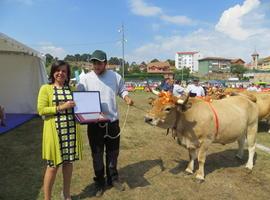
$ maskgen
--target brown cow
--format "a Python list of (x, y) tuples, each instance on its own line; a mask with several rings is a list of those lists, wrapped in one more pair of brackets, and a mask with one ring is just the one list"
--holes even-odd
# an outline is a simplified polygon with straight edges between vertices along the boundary
[[(264, 120), (266, 120), (269, 125), (270, 117), (270, 93), (264, 92), (266, 93), (260, 92), (255, 92), (245, 91), (241, 91), (243, 92), (232, 93), (231, 96), (238, 96), (236, 95), (247, 96), (249, 99), (251, 96), (255, 96), (257, 100), (256, 105), (257, 103), (258, 109), (258, 115), (259, 121)], [(268, 131), (270, 134), (270, 129)]]
[(145, 122), (165, 129), (172, 128), (176, 131), (177, 136), (182, 145), (188, 149), (190, 157), (190, 160), (185, 172), (192, 175), (194, 168), (194, 161), (197, 156), (199, 163), (199, 168), (197, 171), (196, 177), (200, 182), (204, 181), (204, 166), (207, 150), (211, 143), (227, 144), (238, 140), (239, 148), (237, 155), (237, 157), (242, 158), (245, 138), (247, 137), (249, 156), (246, 168), (252, 170), (253, 166), (253, 156), (254, 158), (258, 117), (258, 109), (255, 103), (254, 103), (247, 98), (240, 96), (231, 97), (220, 100), (214, 100), (210, 103), (198, 98), (185, 98), (185, 100), (179, 99), (167, 93), (160, 93), (158, 98), (152, 102), (152, 108), (145, 117)]

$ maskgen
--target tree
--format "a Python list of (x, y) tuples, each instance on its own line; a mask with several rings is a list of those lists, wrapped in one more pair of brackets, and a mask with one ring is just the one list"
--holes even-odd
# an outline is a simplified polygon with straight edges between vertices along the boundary
[(140, 69), (141, 67), (140, 71), (143, 72), (147, 72), (147, 65), (144, 61), (142, 62), (141, 63), (139, 66)]
[(155, 58), (156, 59), (151, 60), (150, 63), (157, 62), (159, 62), (159, 60)]
[(247, 71), (247, 67), (246, 69), (243, 65), (235, 64), (237, 65), (231, 65), (230, 69), (231, 73), (237, 75), (237, 76), (240, 80), (243, 76), (243, 74)]
[(141, 63), (140, 65), (147, 66), (147, 65), (144, 61), (142, 62)]
[(81, 61), (88, 62), (91, 56), (92, 55), (88, 54), (85, 53), (80, 56), (81, 57)]
[(66, 61), (75, 61), (75, 57), (72, 55), (68, 55), (63, 59)]
[(50, 67), (54, 61), (55, 62), (57, 60), (57, 56), (55, 59), (51, 54), (47, 53), (46, 55), (45, 53), (46, 61), (45, 65), (46, 69), (48, 75), (50, 72)]
[(132, 67), (137, 66), (137, 63), (133, 61), (130, 65)]
[(46, 59), (46, 65), (47, 63), (51, 64), (53, 62), (54, 58), (51, 54), (48, 53), (45, 55)]
[[(125, 62), (124, 65), (124, 71), (125, 75), (128, 74), (128, 69), (130, 66), (128, 62)], [(122, 75), (123, 69), (122, 70), (122, 65), (121, 63), (120, 71), (119, 69), (119, 74)], [(121, 62), (122, 64), (122, 59), (120, 59), (121, 60), (120, 64)]]
[(167, 59), (167, 61), (170, 65), (171, 66), (175, 66), (175, 60)]
[(136, 66), (132, 67), (132, 73), (140, 73), (141, 72), (139, 66), (137, 64)]
[(111, 57), (108, 61), (109, 64), (120, 65), (123, 63), (120, 61), (123, 61), (116, 57)]
[(126, 75), (128, 72), (128, 68), (130, 67), (129, 62), (125, 62), (124, 69), (126, 71), (124, 71)]
[(176, 69), (174, 70), (175, 78), (175, 79), (180, 80), (185, 79), (183, 80), (188, 80), (186, 79), (190, 78), (190, 69), (185, 67), (182, 69), (184, 70), (180, 69)]
[(78, 61), (82, 60), (81, 59), (81, 58), (80, 54), (75, 54), (74, 57), (75, 55), (75, 60)]

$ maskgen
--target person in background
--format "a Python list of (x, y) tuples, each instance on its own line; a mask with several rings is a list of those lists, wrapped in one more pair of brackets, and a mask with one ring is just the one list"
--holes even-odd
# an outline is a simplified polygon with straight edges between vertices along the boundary
[(59, 60), (52, 64), (49, 78), (50, 80), (50, 84), (43, 85), (40, 89), (38, 96), (37, 109), (39, 114), (44, 120), (42, 150), (42, 158), (46, 160), (47, 166), (44, 177), (44, 200), (51, 200), (52, 189), (58, 169), (62, 164), (63, 180), (63, 186), (62, 199), (71, 200), (70, 189), (71, 180), (73, 168), (73, 162), (82, 158), (82, 143), (79, 128), (75, 121), (74, 110), (75, 103), (72, 96), (72, 90), (69, 85), (70, 77), (70, 68), (68, 63)]
[(162, 82), (160, 86), (159, 87), (160, 90), (163, 91), (167, 92), (168, 91), (172, 93), (173, 91), (173, 81), (169, 78), (165, 78)]
[(254, 83), (251, 83), (249, 87), (248, 86), (247, 91), (253, 92), (257, 92), (258, 90), (258, 89)]
[[(109, 119), (109, 123), (94, 123), (88, 124), (88, 128), (87, 130), (89, 142), (91, 149), (93, 165), (95, 175), (94, 179), (95, 183), (95, 195), (98, 197), (102, 196), (105, 190), (105, 179), (104, 174), (106, 168), (107, 182), (107, 186), (112, 186), (121, 192), (125, 189), (119, 180), (117, 166), (120, 143), (120, 137), (115, 137), (120, 133), (118, 107), (117, 106), (116, 97), (119, 96), (129, 105), (133, 105), (132, 99), (128, 96), (128, 92), (124, 85), (124, 81), (119, 74), (111, 70), (106, 70), (107, 61), (107, 57), (106, 53), (100, 50), (97, 50), (92, 53), (91, 60), (93, 64), (93, 70), (82, 77), (78, 86), (78, 90), (93, 91), (100, 91), (101, 103), (101, 111), (106, 114)], [(106, 150), (106, 166), (104, 166), (103, 156), (104, 154), (104, 147)], [(104, 138), (105, 134), (116, 138), (112, 139), (108, 137)], [(89, 99), (89, 103), (91, 103), (91, 99)]]
[(173, 86), (173, 95), (177, 97), (182, 96), (184, 92), (184, 89), (181, 85), (181, 81), (177, 80), (175, 80), (175, 82)]
[(191, 97), (198, 96), (203, 97), (201, 96), (205, 96), (205, 92), (202, 86), (199, 85), (199, 81), (198, 79), (194, 79), (192, 84), (189, 84), (187, 87), (188, 92), (189, 92)]
[(264, 87), (258, 84), (256, 85), (257, 89), (257, 92), (262, 92), (262, 87)]

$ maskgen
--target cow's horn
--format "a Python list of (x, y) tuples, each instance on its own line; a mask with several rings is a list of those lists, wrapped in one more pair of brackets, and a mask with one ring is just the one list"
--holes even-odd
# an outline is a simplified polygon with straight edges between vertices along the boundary
[(179, 99), (177, 100), (177, 104), (183, 105), (187, 103), (189, 99), (189, 92), (187, 96), (185, 99), (186, 100)]
[(182, 104), (180, 105), (184, 104), (184, 100), (180, 99), (178, 99), (177, 102), (177, 104)]
[(159, 95), (161, 93), (159, 91), (152, 89), (152, 93), (156, 95)]

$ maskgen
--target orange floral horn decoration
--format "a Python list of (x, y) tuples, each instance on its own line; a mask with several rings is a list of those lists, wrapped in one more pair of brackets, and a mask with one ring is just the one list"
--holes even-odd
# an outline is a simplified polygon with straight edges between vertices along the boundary
[(171, 92), (160, 92), (158, 96), (159, 96), (159, 100), (162, 104), (171, 103), (175, 104), (176, 102), (176, 98), (174, 98)]

